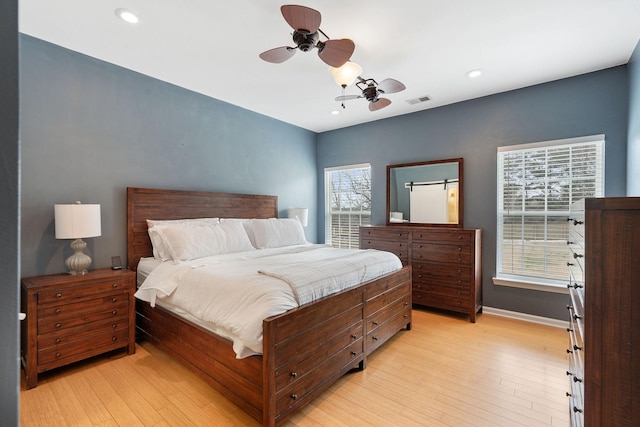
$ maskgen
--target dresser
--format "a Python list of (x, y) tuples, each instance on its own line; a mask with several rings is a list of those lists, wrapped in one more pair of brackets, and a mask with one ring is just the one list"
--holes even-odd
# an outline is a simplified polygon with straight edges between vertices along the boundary
[(360, 230), (360, 248), (384, 250), (396, 254), (405, 265), (412, 265), (412, 301), (414, 305), (438, 308), (468, 314), (471, 322), (475, 322), (477, 313), (482, 309), (481, 274), (481, 229), (399, 226), (362, 226)]
[(96, 269), (84, 275), (74, 275), (62, 274), (24, 278), (21, 282), (21, 311), (27, 314), (21, 326), (21, 358), (26, 376), (26, 389), (37, 387), (38, 374), (64, 365), (119, 348), (126, 348), (129, 354), (135, 353), (135, 272), (126, 270)]
[(640, 424), (640, 198), (590, 198), (572, 205), (569, 220), (568, 260), (570, 301), (568, 306), (570, 325), (568, 329), (570, 362), (567, 374), (570, 379), (570, 412), (573, 426), (636, 426)]

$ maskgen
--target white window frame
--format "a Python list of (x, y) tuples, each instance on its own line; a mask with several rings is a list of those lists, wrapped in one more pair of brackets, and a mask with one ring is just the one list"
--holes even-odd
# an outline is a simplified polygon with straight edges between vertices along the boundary
[[(587, 197), (604, 197), (605, 159), (605, 135), (594, 135), (581, 137), (502, 147), (498, 147), (497, 162), (497, 210), (496, 233), (496, 275), (493, 279), (494, 284), (498, 285), (562, 293), (567, 293), (567, 280), (561, 280), (556, 279), (504, 273), (502, 264), (503, 236), (503, 218), (508, 215), (513, 216), (513, 212), (504, 211), (504, 198), (503, 180), (505, 163), (500, 158), (506, 153), (519, 151), (524, 152), (545, 152), (550, 149), (560, 148), (568, 146), (595, 145), (601, 163), (596, 169), (596, 175), (593, 181), (596, 193)], [(559, 216), (569, 217), (569, 204), (585, 197), (581, 195), (579, 197), (570, 191), (567, 211), (550, 210), (546, 209), (546, 196), (545, 200), (545, 209), (541, 211), (536, 211), (532, 214), (545, 218), (544, 225), (546, 231), (546, 217)], [(518, 214), (524, 217), (532, 213), (524, 209)], [(546, 189), (547, 176), (545, 175), (544, 180)], [(572, 184), (577, 179), (571, 179)], [(545, 257), (545, 266), (547, 262)], [(569, 274), (567, 270), (567, 279)]]
[[(337, 172), (344, 172), (367, 169), (369, 170), (369, 174), (371, 175), (371, 163), (360, 163), (362, 164), (357, 164), (325, 168), (324, 170), (325, 180), (324, 184), (325, 188), (325, 243), (333, 246), (332, 237), (332, 216), (335, 212), (332, 212), (332, 202), (331, 198), (332, 194), (330, 182), (332, 173)], [(362, 217), (368, 217), (370, 221), (363, 224), (370, 224), (371, 210), (367, 211), (341, 211), (343, 215), (345, 212), (349, 215), (360, 216), (360, 218), (356, 225), (351, 226), (351, 221), (349, 221), (349, 234), (352, 236), (358, 233), (358, 230), (354, 230), (353, 227), (358, 227), (362, 224)], [(359, 248), (359, 239), (348, 246), (350, 248)], [(337, 247), (346, 247), (340, 245)], [(371, 188), (369, 188), (369, 192), (371, 192)]]

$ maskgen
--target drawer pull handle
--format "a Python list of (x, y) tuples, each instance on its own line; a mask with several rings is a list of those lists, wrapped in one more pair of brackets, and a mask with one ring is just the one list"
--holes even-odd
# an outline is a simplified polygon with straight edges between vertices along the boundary
[(581, 258), (583, 258), (584, 255), (576, 253), (573, 254), (574, 259)]
[(569, 241), (565, 242), (568, 244), (566, 245), (573, 245), (576, 243), (572, 241), (567, 240)]
[(55, 341), (56, 344), (59, 344), (61, 341), (60, 337), (59, 339), (58, 337)]
[(580, 413), (584, 412), (582, 410), (574, 406), (573, 409), (574, 412)]
[(378, 322), (376, 321), (374, 321), (372, 322), (374, 326), (377, 326), (378, 324)]
[(60, 323), (56, 323), (55, 326), (57, 328), (59, 328), (63, 325)]
[(117, 298), (113, 297), (112, 299), (112, 303), (113, 301), (115, 303), (117, 300)]
[(55, 314), (60, 314), (61, 311), (58, 307), (55, 311)]
[(573, 316), (575, 320), (578, 320), (582, 318), (582, 317), (577, 314), (573, 314), (575, 315)]
[(406, 319), (407, 317), (408, 319), (408, 315), (406, 314), (402, 317)]
[(118, 283), (113, 283), (112, 287), (115, 288), (119, 287), (118, 286)]
[(350, 353), (354, 356), (355, 356), (358, 354), (354, 351), (353, 351)]
[(113, 310), (112, 313), (114, 315), (118, 314), (117, 313), (117, 310)]
[(55, 357), (58, 358), (62, 357), (61, 356), (61, 353), (56, 353)]
[(112, 341), (115, 341), (113, 342), (117, 341), (117, 337), (113, 336), (115, 337), (112, 337)]
[(567, 328), (567, 330), (566, 328), (567, 332), (571, 332), (575, 331), (571, 328)]
[(297, 372), (291, 372), (291, 377), (295, 377), (293, 378), (297, 377)]
[(297, 400), (297, 394), (291, 394), (291, 398), (295, 400), (296, 398)]
[(62, 294), (61, 293), (57, 293), (56, 296), (56, 298), (61, 298), (62, 296)]
[(567, 262), (567, 266), (570, 267), (576, 265), (573, 263)]
[(573, 349), (577, 351), (578, 350), (582, 350), (582, 347), (579, 346), (574, 344), (573, 347)]
[(461, 251), (463, 249), (460, 247), (458, 247), (458, 251)]
[(117, 329), (117, 324), (113, 324), (112, 327), (112, 329)]
[(404, 303), (405, 306), (408, 306), (409, 304), (408, 300), (407, 302), (406, 300)]
[(376, 340), (377, 342), (378, 338), (377, 336), (373, 336), (372, 338), (375, 342)]
[(569, 354), (572, 354), (574, 352), (570, 349), (568, 349), (565, 351)]
[(575, 382), (582, 382), (582, 379), (577, 377), (577, 376), (574, 375), (573, 380)]

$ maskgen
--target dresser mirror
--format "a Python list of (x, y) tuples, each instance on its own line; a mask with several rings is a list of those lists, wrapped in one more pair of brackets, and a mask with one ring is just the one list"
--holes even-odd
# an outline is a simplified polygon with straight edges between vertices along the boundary
[(463, 227), (463, 158), (387, 165), (387, 195), (386, 218), (387, 225), (416, 225), (454, 227)]

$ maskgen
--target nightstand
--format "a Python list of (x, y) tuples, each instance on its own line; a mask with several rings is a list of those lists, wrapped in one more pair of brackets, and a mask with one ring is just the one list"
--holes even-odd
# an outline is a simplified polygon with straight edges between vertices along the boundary
[(136, 278), (136, 273), (128, 270), (96, 269), (84, 275), (74, 275), (62, 274), (24, 278), (21, 282), (21, 311), (26, 313), (26, 319), (22, 321), (21, 338), (21, 359), (26, 375), (26, 389), (36, 387), (39, 373), (75, 362), (119, 348), (127, 348), (128, 354), (135, 354), (135, 301), (134, 297)]

